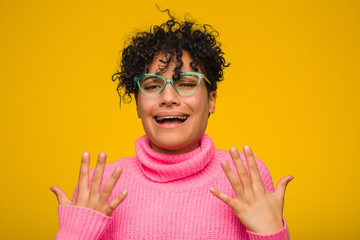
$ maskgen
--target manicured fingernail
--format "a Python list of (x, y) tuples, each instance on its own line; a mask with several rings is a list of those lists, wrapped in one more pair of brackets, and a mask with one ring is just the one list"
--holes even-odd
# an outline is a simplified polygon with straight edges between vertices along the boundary
[(89, 153), (88, 152), (84, 152), (83, 155), (83, 157), (87, 157)]
[(210, 187), (210, 191), (213, 193), (216, 193), (216, 189), (212, 187)]
[(123, 196), (127, 195), (127, 190), (124, 190), (121, 195)]
[(115, 168), (115, 172), (118, 173), (121, 171), (121, 166), (120, 168), (119, 166)]
[(51, 186), (50, 189), (54, 194), (55, 192)]
[(247, 145), (245, 145), (244, 148), (245, 149), (249, 151), (250, 150), (251, 150), (249, 146)]
[(236, 153), (237, 150), (236, 147), (231, 147), (230, 150), (232, 153)]
[(222, 166), (225, 167), (228, 165), (226, 160), (223, 160), (221, 163)]

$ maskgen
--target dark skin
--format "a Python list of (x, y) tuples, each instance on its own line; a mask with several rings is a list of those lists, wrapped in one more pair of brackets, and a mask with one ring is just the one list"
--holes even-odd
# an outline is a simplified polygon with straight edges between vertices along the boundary
[(287, 185), (294, 177), (290, 175), (283, 178), (279, 181), (275, 190), (273, 193), (269, 193), (264, 187), (262, 183), (258, 167), (255, 161), (255, 158), (249, 146), (245, 146), (243, 150), (249, 170), (248, 172), (236, 148), (234, 147), (230, 149), (230, 154), (236, 168), (237, 174), (234, 173), (226, 161), (227, 160), (222, 161), (221, 166), (229, 181), (236, 195), (234, 199), (214, 188), (210, 188), (211, 193), (230, 207), (249, 231), (263, 234), (267, 234), (277, 232), (283, 228), (282, 215), (283, 211), (285, 190)]
[(103, 177), (103, 173), (105, 168), (107, 155), (103, 152), (99, 154), (93, 177), (89, 188), (89, 172), (90, 158), (89, 154), (85, 152), (82, 157), (80, 171), (79, 173), (78, 190), (76, 199), (72, 202), (68, 199), (64, 191), (58, 187), (53, 186), (49, 189), (54, 192), (58, 200), (59, 205), (69, 205), (83, 207), (92, 209), (102, 213), (110, 217), (112, 213), (118, 206), (127, 196), (127, 191), (125, 190), (120, 193), (111, 203), (107, 204), (107, 201), (121, 174), (122, 170), (119, 166), (114, 171), (111, 177), (100, 193), (100, 189)]
[[(268, 234), (276, 232), (283, 228), (282, 215), (283, 211), (285, 190), (287, 185), (294, 177), (289, 175), (281, 179), (278, 183), (276, 189), (273, 193), (269, 193), (264, 187), (262, 183), (258, 167), (256, 163), (254, 155), (249, 147), (245, 146), (243, 150), (246, 159), (241, 159), (238, 151), (234, 147), (230, 149), (230, 155), (236, 168), (236, 173), (233, 172), (226, 160), (222, 161), (221, 166), (237, 197), (232, 198), (225, 194), (215, 188), (210, 188), (210, 192), (230, 207), (247, 229), (253, 232), (261, 234)], [(101, 191), (100, 190), (106, 163), (106, 154), (100, 152), (90, 186), (89, 185), (89, 171), (90, 157), (88, 153), (84, 153), (81, 162), (78, 185), (78, 193), (76, 198), (72, 203), (67, 197), (63, 190), (55, 186), (50, 188), (55, 194), (60, 205), (69, 205), (89, 208), (110, 216), (113, 212), (127, 196), (127, 190), (122, 191), (113, 201), (108, 204), (107, 201), (117, 182), (122, 172), (121, 168), (117, 166), (109, 180)], [(205, 102), (209, 95), (207, 94), (198, 94), (188, 98), (181, 97), (177, 96), (171, 86), (167, 87), (159, 98), (150, 100), (143, 96), (143, 101), (137, 100), (137, 105), (142, 104), (142, 108), (151, 106), (164, 102), (168, 97), (172, 108), (177, 109), (185, 102), (192, 106), (201, 106), (197, 103)], [(192, 127), (190, 133), (191, 133), (198, 127)], [(246, 168), (244, 162), (246, 162), (249, 169), (249, 172)], [(197, 91), (206, 91), (203, 83), (202, 90)], [(186, 60), (191, 63), (191, 58)], [(189, 64), (184, 65), (190, 68)], [(158, 133), (154, 135), (158, 138)], [(178, 104), (171, 104), (174, 102)]]
[[(236, 148), (231, 148), (230, 153), (238, 174), (234, 173), (226, 161), (222, 161), (221, 166), (229, 181), (236, 195), (234, 199), (214, 188), (210, 188), (211, 193), (233, 209), (235, 213), (248, 230), (262, 234), (269, 234), (283, 229), (282, 216), (285, 191), (287, 185), (294, 177), (290, 175), (285, 177), (280, 180), (274, 193), (269, 193), (264, 187), (261, 180), (259, 171), (253, 154), (249, 146), (243, 148), (247, 164), (250, 167), (248, 172)], [(99, 154), (93, 177), (89, 188), (89, 171), (90, 157), (88, 153), (84, 153), (82, 157), (78, 185), (78, 191), (76, 199), (72, 203), (67, 197), (63, 190), (55, 186), (50, 188), (55, 194), (60, 205), (69, 205), (90, 208), (109, 216), (120, 204), (127, 197), (127, 190), (122, 191), (111, 203), (107, 204), (107, 200), (120, 177), (122, 170), (119, 166), (115, 169), (111, 177), (100, 193), (100, 188), (106, 163), (106, 153)]]

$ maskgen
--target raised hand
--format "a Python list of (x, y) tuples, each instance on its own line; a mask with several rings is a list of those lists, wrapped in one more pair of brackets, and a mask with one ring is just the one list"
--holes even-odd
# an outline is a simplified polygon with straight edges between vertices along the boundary
[(294, 177), (290, 175), (283, 178), (279, 181), (275, 190), (273, 193), (269, 193), (264, 187), (261, 180), (260, 173), (253, 154), (249, 146), (244, 146), (244, 152), (249, 172), (249, 174), (240, 157), (238, 150), (233, 146), (230, 150), (230, 154), (234, 163), (238, 176), (233, 172), (226, 160), (222, 161), (221, 165), (236, 195), (234, 199), (231, 197), (214, 188), (210, 188), (211, 193), (233, 209), (234, 212), (248, 230), (261, 234), (268, 234), (276, 232), (283, 228), (282, 215), (283, 211), (285, 190), (287, 185)]
[(97, 163), (92, 179), (90, 187), (89, 186), (89, 170), (90, 158), (89, 154), (85, 152), (82, 157), (78, 185), (78, 190), (76, 198), (73, 203), (68, 199), (64, 191), (58, 187), (53, 186), (49, 189), (54, 192), (57, 198), (60, 205), (69, 205), (90, 208), (106, 215), (110, 217), (111, 214), (122, 201), (126, 198), (127, 194), (126, 190), (122, 191), (111, 203), (107, 204), (107, 201), (121, 174), (122, 170), (120, 167), (116, 167), (112, 175), (107, 183), (106, 183), (101, 192), (100, 193), (100, 189), (103, 177), (103, 173), (105, 168), (106, 162), (106, 153), (100, 153), (98, 157)]

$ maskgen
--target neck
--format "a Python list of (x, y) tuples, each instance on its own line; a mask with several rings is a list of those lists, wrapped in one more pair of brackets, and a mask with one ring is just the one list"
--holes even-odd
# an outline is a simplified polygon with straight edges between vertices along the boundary
[(200, 146), (200, 138), (196, 139), (190, 143), (186, 144), (185, 146), (167, 147), (163, 147), (159, 146), (152, 142), (150, 144), (152, 149), (157, 152), (167, 154), (173, 155), (186, 153), (194, 150)]

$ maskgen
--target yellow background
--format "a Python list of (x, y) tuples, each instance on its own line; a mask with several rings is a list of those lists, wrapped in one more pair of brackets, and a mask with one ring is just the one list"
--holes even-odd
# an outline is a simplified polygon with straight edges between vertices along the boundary
[(123, 104), (119, 110), (119, 100), (111, 76), (116, 70), (120, 51), (126, 38), (137, 30), (147, 30), (150, 24), (160, 24), (168, 17), (156, 10), (155, 3), (164, 8), (169, 8), (176, 16), (181, 17), (188, 13), (199, 22), (213, 25), (220, 33), (220, 40), (231, 67), (225, 70), (225, 81), (219, 85), (216, 113), (211, 116), (207, 132), (213, 139), (218, 148), (227, 149), (234, 145), (240, 148), (248, 143), (270, 169), (275, 182), (289, 173), (296, 177), (288, 186), (285, 204), (284, 215), (288, 222), (292, 239), (356, 239), (359, 235), (359, 159), (360, 23), (360, 1), (307, 0), (303, 1), (245, 1), (241, 0), (205, 1), (88, 1), (22, 1), (0, 0), (0, 142), (1, 158), (0, 239), (53, 239), (58, 229), (56, 197), (48, 190), (51, 185), (61, 186), (70, 197), (76, 184), (81, 154), (85, 151), (91, 152), (93, 168), (98, 151), (108, 152), (108, 161), (112, 162), (121, 157), (134, 156), (134, 141), (143, 134), (141, 123), (136, 117), (135, 104)]

